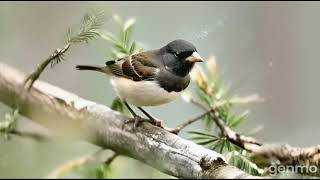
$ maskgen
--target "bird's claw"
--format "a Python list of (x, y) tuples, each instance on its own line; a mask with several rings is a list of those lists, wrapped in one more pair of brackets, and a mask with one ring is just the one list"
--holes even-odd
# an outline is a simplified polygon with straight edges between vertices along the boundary
[(135, 116), (134, 118), (126, 119), (124, 123), (125, 124), (134, 123), (133, 127), (136, 128), (138, 127), (141, 122), (145, 122), (146, 121), (154, 125), (155, 126), (163, 128), (162, 123), (162, 121), (157, 119), (153, 119), (155, 118), (148, 120), (150, 119), (146, 120), (148, 119), (143, 119), (143, 118), (139, 116)]
[(170, 133), (177, 135), (180, 133), (181, 129), (179, 128), (172, 128), (162, 127), (163, 129)]
[(179, 129), (170, 129), (172, 130), (168, 130), (168, 132), (178, 135), (180, 131)]
[(136, 129), (138, 127), (139, 123), (143, 121), (143, 119), (139, 116), (135, 116), (134, 119), (134, 128)]
[(139, 116), (135, 116), (134, 118), (126, 119), (124, 123), (124, 124), (133, 123), (134, 123), (134, 126), (132, 127), (137, 128), (140, 123), (141, 122), (146, 121), (146, 120)]
[(124, 124), (133, 123), (134, 123), (134, 124), (133, 128), (136, 129), (139, 125), (141, 122), (145, 122), (146, 121), (154, 125), (155, 126), (165, 129), (167, 131), (176, 135), (178, 135), (180, 131), (180, 129), (178, 128), (170, 129), (172, 128), (167, 128), (163, 126), (162, 125), (162, 121), (158, 119), (152, 118), (154, 119), (143, 119), (143, 118), (139, 116), (135, 116), (134, 118), (126, 119), (124, 123)]
[(164, 127), (162, 125), (162, 121), (158, 119), (152, 118), (154, 119), (150, 119), (152, 124), (158, 127)]

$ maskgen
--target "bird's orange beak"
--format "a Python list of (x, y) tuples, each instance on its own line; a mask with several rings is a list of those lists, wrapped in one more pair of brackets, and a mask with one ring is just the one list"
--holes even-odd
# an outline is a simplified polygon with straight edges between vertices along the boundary
[(196, 52), (191, 53), (193, 54), (191, 55), (185, 59), (188, 61), (191, 62), (203, 62), (203, 60), (199, 54), (195, 51)]

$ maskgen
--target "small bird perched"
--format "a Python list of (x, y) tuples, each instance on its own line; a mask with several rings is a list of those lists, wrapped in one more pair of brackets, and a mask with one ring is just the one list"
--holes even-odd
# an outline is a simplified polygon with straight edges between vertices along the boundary
[(79, 70), (92, 70), (101, 72), (111, 76), (111, 83), (117, 94), (125, 104), (134, 117), (134, 127), (136, 127), (142, 118), (135, 113), (130, 107), (129, 104), (136, 106), (157, 126), (161, 126), (161, 121), (158, 121), (141, 108), (144, 106), (156, 106), (171, 102), (173, 100), (189, 85), (190, 80), (189, 73), (196, 62), (202, 62), (203, 60), (198, 53), (194, 45), (187, 41), (183, 40), (174, 40), (162, 48), (139, 53), (123, 58), (106, 62), (105, 66), (87, 65), (78, 65), (75, 67)]

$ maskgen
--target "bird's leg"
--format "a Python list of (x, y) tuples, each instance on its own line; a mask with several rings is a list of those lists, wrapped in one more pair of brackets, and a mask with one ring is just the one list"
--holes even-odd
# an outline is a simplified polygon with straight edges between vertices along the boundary
[[(143, 119), (134, 112), (126, 101), (124, 101), (124, 103), (132, 115), (133, 115), (134, 119), (133, 118), (134, 123), (134, 127), (135, 129), (142, 120), (143, 122)], [(130, 120), (128, 120), (124, 123), (129, 123), (133, 121)]]
[(149, 118), (152, 122), (152, 124), (156, 125), (154, 126), (162, 127), (162, 126), (161, 123), (162, 125), (161, 120), (158, 120), (153, 117), (145, 111), (145, 110), (140, 107), (138, 107), (139, 110)]

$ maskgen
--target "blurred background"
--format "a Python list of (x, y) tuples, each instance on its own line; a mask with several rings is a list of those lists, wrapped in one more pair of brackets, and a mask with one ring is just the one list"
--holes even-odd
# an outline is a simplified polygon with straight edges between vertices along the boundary
[[(318, 144), (320, 134), (318, 130), (320, 125), (318, 107), (320, 96), (319, 70), (320, 63), (319, 58), (320, 2), (0, 2), (0, 61), (11, 65), (26, 73), (31, 71), (55, 49), (62, 46), (67, 29), (78, 25), (84, 13), (95, 7), (106, 10), (107, 14), (117, 14), (124, 19), (132, 17), (136, 18), (133, 37), (146, 50), (160, 47), (175, 39), (181, 38), (193, 42), (204, 59), (213, 54), (217, 60), (219, 75), (230, 85), (232, 94), (247, 95), (258, 93), (265, 101), (260, 103), (241, 106), (241, 109), (250, 109), (250, 115), (245, 127), (241, 127), (243, 131), (260, 125), (264, 128), (256, 137), (265, 142), (287, 143), (298, 146), (306, 146)], [(58, 142), (40, 143), (31, 139), (23, 138), (14, 138), (9, 141), (0, 139), (0, 178), (40, 178), (45, 176), (54, 168), (66, 161), (93, 152), (98, 148), (85, 142), (68, 143)], [(101, 64), (110, 59), (110, 44), (99, 39), (88, 44), (74, 45), (67, 54), (66, 60), (52, 69), (48, 68), (42, 75), (40, 79), (75, 93), (84, 98), (110, 106), (115, 96), (107, 77), (97, 73), (87, 73), (76, 71), (74, 67), (77, 64)], [(163, 121), (166, 126), (173, 127), (189, 117), (197, 114), (201, 111), (180, 98), (172, 103), (158, 107), (145, 108)], [(117, 178), (151, 178), (168, 176), (129, 158), (121, 157), (112, 162), (110, 177)], [(198, 122), (186, 129), (181, 135), (188, 139), (187, 130), (203, 129), (204, 123)], [(0, 118), (10, 109), (0, 103)], [(106, 18), (105, 30), (116, 32), (115, 27), (110, 27)], [(70, 177), (82, 177), (81, 174), (74, 174)]]

